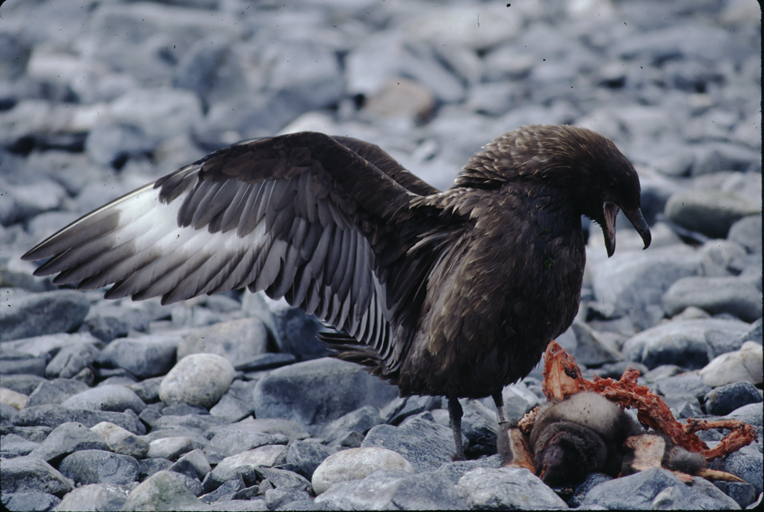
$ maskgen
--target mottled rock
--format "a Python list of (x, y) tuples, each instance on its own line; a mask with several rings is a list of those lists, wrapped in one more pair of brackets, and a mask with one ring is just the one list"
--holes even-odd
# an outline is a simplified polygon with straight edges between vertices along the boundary
[(712, 332), (724, 332), (728, 338), (737, 338), (747, 331), (749, 325), (739, 321), (718, 319), (699, 319), (673, 322), (662, 324), (642, 332), (628, 339), (624, 345), (622, 351), (625, 359), (640, 362), (651, 369), (664, 364), (674, 364), (689, 369), (696, 369), (703, 368), (712, 357), (713, 351), (708, 342), (708, 335)]
[(177, 357), (180, 361), (189, 354), (208, 353), (215, 354), (225, 357), (233, 364), (238, 364), (264, 354), (268, 351), (268, 332), (266, 326), (261, 320), (254, 318), (245, 318), (215, 324), (210, 326), (195, 329), (184, 336), (178, 345), (177, 352)]
[(159, 394), (161, 400), (167, 404), (184, 403), (206, 407), (210, 407), (216, 403), (228, 389), (235, 375), (235, 371), (227, 358), (213, 354), (192, 354), (179, 361), (167, 375), (160, 385)]
[(723, 416), (745, 405), (762, 402), (764, 398), (761, 391), (749, 382), (744, 381), (725, 385), (716, 388), (708, 392), (704, 397), (706, 410), (708, 414), (718, 416)]
[(362, 479), (378, 471), (383, 470), (414, 473), (414, 467), (401, 455), (385, 448), (371, 447), (362, 447), (337, 452), (325, 459), (315, 470), (312, 476), (312, 482), (313, 490), (320, 495), (335, 483)]
[(450, 461), (455, 448), (451, 429), (435, 423), (429, 413), (424, 413), (404, 425), (397, 427), (389, 425), (379, 425), (371, 429), (362, 443), (362, 448), (379, 447), (397, 452), (408, 460), (418, 473), (436, 469), (444, 463)]
[(253, 397), (256, 418), (280, 418), (296, 421), (307, 427), (309, 431), (319, 431), (322, 425), (367, 404), (380, 406), (386, 403), (397, 394), (397, 389), (368, 374), (358, 365), (334, 359), (325, 358), (317, 360), (303, 362), (274, 370), (257, 383)]
[(88, 313), (91, 304), (83, 294), (72, 291), (57, 290), (48, 292), (31, 294), (17, 294), (7, 299), (7, 307), (0, 308), (0, 341), (12, 340), (56, 333), (65, 333), (76, 329), (82, 322)]
[(72, 379), (54, 379), (42, 382), (29, 396), (29, 400), (26, 405), (30, 407), (49, 404), (60, 404), (75, 395), (86, 391), (90, 389), (86, 384), (80, 381)]
[(122, 411), (129, 409), (140, 415), (146, 405), (134, 392), (125, 386), (119, 385), (102, 385), (77, 394), (70, 397), (60, 404), (63, 406), (72, 409), (84, 409), (110, 411)]
[(91, 430), (104, 440), (111, 451), (118, 454), (128, 455), (139, 459), (145, 457), (149, 449), (149, 445), (148, 441), (117, 425), (107, 422), (101, 422), (91, 428)]
[(145, 480), (130, 492), (121, 510), (129, 511), (150, 510), (199, 510), (203, 508), (202, 503), (198, 501), (192, 492), (169, 471), (160, 471)]
[(469, 509), (563, 509), (568, 508), (564, 501), (560, 498), (536, 476), (526, 469), (512, 468), (479, 468), (468, 472), (461, 478), (456, 486), (456, 490), (465, 501)]
[(741, 381), (745, 381), (754, 384), (762, 383), (762, 345), (751, 341), (746, 341), (739, 350), (719, 355), (702, 368), (699, 373), (705, 383), (712, 387), (716, 387)]
[(128, 484), (137, 480), (139, 476), (139, 465), (137, 460), (133, 457), (96, 449), (82, 449), (64, 457), (59, 466), (61, 473), (78, 484), (85, 484), (102, 483), (122, 485)]
[(3, 461), (3, 467), (0, 473), (0, 486), (3, 490), (3, 494), (8, 493), (33, 492), (44, 492), (58, 496), (62, 496), (73, 489), (72, 482), (46, 462), (35, 457), (19, 457)]
[(99, 483), (86, 485), (77, 488), (65, 495), (61, 502), (57, 505), (56, 510), (62, 512), (75, 512), (85, 510), (107, 511), (120, 510), (122, 506), (125, 502), (129, 493), (129, 489), (125, 486), (112, 484)]
[(168, 470), (183, 474), (201, 481), (212, 468), (202, 450), (197, 449), (185, 454), (176, 461)]
[(115, 340), (102, 350), (98, 360), (99, 364), (108, 367), (125, 369), (140, 379), (162, 375), (168, 372), (174, 364), (176, 347), (179, 340), (177, 336), (167, 335), (145, 335), (147, 336), (124, 338)]
[(761, 292), (750, 280), (742, 278), (720, 277), (686, 277), (675, 281), (663, 296), (663, 306), (667, 315), (673, 316), (688, 307), (693, 306), (703, 309), (712, 315), (723, 313), (729, 313), (747, 322), (751, 322), (761, 317), (762, 313), (762, 305)]
[(581, 503), (582, 509), (597, 506), (608, 508), (629, 509), (666, 508), (670, 509), (701, 508), (720, 510), (738, 508), (737, 503), (710, 483), (697, 477), (693, 479), (693, 485), (689, 486), (679, 481), (677, 477), (666, 469), (651, 469), (631, 475), (607, 481), (591, 488)]
[(107, 450), (108, 446), (100, 437), (83, 424), (75, 422), (67, 422), (55, 428), (50, 434), (29, 456), (39, 458), (48, 462), (55, 461), (68, 454), (81, 450)]

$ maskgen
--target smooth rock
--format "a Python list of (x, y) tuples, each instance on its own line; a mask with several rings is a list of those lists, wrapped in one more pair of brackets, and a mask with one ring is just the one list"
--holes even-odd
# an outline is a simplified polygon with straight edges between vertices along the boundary
[(244, 318), (195, 329), (184, 336), (178, 345), (177, 352), (177, 357), (179, 361), (191, 354), (204, 353), (216, 354), (227, 358), (233, 364), (237, 364), (268, 352), (268, 332), (263, 322), (258, 319)]
[(675, 281), (663, 296), (663, 306), (667, 315), (673, 316), (688, 307), (693, 306), (703, 309), (713, 316), (722, 313), (729, 313), (747, 322), (752, 322), (762, 316), (762, 305), (761, 292), (750, 280), (730, 277), (686, 277)]
[(456, 490), (470, 509), (564, 509), (568, 508), (564, 501), (560, 498), (536, 476), (526, 469), (512, 468), (479, 468), (468, 472), (461, 478), (456, 486)]
[(679, 481), (677, 477), (667, 470), (659, 468), (644, 471), (624, 477), (610, 480), (595, 486), (587, 493), (581, 504), (581, 508), (599, 507), (621, 509), (641, 509), (666, 508), (670, 509), (701, 508), (718, 510), (738, 508), (737, 503), (710, 483), (697, 477), (693, 479), (693, 485), (689, 486)]
[(185, 403), (209, 408), (220, 400), (231, 384), (235, 375), (235, 371), (229, 360), (217, 354), (192, 354), (180, 360), (166, 376), (160, 385), (159, 394), (161, 400), (166, 404)]
[(68, 409), (59, 405), (51, 404), (39, 406), (28, 407), (18, 413), (13, 419), (14, 426), (41, 426), (56, 427), (67, 422), (80, 422), (89, 428), (104, 420), (118, 425), (138, 435), (146, 434), (146, 428), (132, 410), (128, 410), (124, 413), (104, 411), (76, 410)]
[(748, 324), (739, 321), (716, 319), (706, 319), (679, 321), (662, 324), (646, 330), (628, 339), (622, 349), (625, 360), (632, 360), (640, 362), (651, 369), (664, 364), (675, 364), (688, 369), (699, 369), (707, 365), (712, 356), (713, 351), (707, 340), (710, 332), (723, 332), (728, 338), (735, 338), (740, 336), (748, 330)]
[(747, 381), (742, 381), (718, 387), (708, 392), (704, 398), (706, 410), (708, 414), (716, 416), (723, 416), (741, 407), (749, 404), (760, 403), (764, 398), (763, 392)]
[(232, 428), (218, 431), (213, 435), (204, 450), (211, 463), (218, 463), (225, 458), (252, 449), (267, 445), (287, 444), (289, 440), (284, 434), (273, 434), (255, 430), (256, 431), (249, 430), (244, 426), (238, 429), (232, 426)]
[(466, 508), (453, 485), (445, 476), (434, 473), (411, 475), (401, 470), (380, 470), (365, 478), (337, 483), (315, 499), (315, 504), (333, 510), (457, 510)]
[(160, 471), (145, 480), (130, 492), (121, 510), (128, 511), (161, 510), (199, 510), (203, 508), (202, 504), (185, 485), (169, 471)]
[(26, 405), (29, 399), (29, 397), (23, 394), (17, 392), (10, 389), (4, 388), (0, 388), (0, 403), (8, 405), (18, 410), (23, 409)]
[(0, 476), (0, 486), (3, 490), (3, 494), (8, 493), (33, 492), (43, 492), (55, 495), (60, 497), (69, 492), (73, 489), (73, 483), (45, 461), (35, 457), (19, 457), (3, 461)]
[(364, 405), (382, 406), (397, 394), (397, 389), (368, 374), (358, 365), (334, 359), (324, 358), (319, 360), (307, 361), (274, 370), (257, 383), (253, 396), (256, 418), (279, 418), (291, 420), (301, 423), (310, 431), (319, 431), (323, 424), (338, 418)]
[(90, 389), (86, 384), (77, 380), (60, 378), (42, 382), (29, 396), (27, 407), (50, 404), (61, 404), (68, 399), (73, 396), (86, 391)]
[(218, 402), (209, 411), (212, 416), (220, 417), (232, 422), (238, 421), (252, 414), (254, 407), (251, 399), (256, 383), (251, 381), (234, 380), (227, 391)]
[(146, 456), (150, 458), (161, 458), (171, 460), (176, 460), (183, 454), (193, 451), (195, 448), (192, 438), (185, 436), (174, 436), (172, 437), (165, 437), (153, 440), (149, 444), (149, 449)]
[(109, 304), (96, 304), (91, 309), (83, 325), (93, 336), (106, 343), (120, 337), (125, 337), (137, 332), (148, 332), (150, 320), (149, 314), (145, 309), (126, 306), (113, 306)]
[(139, 476), (139, 465), (137, 460), (133, 457), (95, 449), (82, 449), (64, 457), (59, 466), (59, 471), (79, 485), (98, 483), (125, 485), (137, 480)]
[(8, 493), (4, 492), (0, 498), (5, 510), (16, 511), (26, 511), (30, 510), (41, 511), (53, 510), (61, 501), (61, 499), (51, 494), (42, 492), (30, 492)]
[(418, 473), (436, 469), (442, 464), (450, 461), (455, 449), (453, 435), (451, 429), (433, 422), (431, 414), (428, 419), (424, 416), (430, 413), (424, 413), (418, 417), (404, 425), (397, 427), (389, 425), (379, 425), (371, 429), (362, 443), (362, 448), (377, 447), (385, 448), (398, 453), (409, 461)]
[(312, 477), (313, 490), (318, 494), (325, 492), (331, 486), (339, 482), (363, 479), (379, 470), (400, 471), (414, 473), (414, 467), (401, 455), (389, 449), (376, 447), (362, 447), (336, 452), (325, 459), (314, 471)]
[(752, 215), (743, 218), (733, 224), (730, 228), (727, 237), (729, 241), (735, 242), (741, 245), (750, 253), (762, 253), (762, 219), (761, 215)]
[(175, 361), (176, 348), (179, 340), (177, 336), (159, 334), (117, 339), (113, 341), (102, 350), (98, 360), (99, 364), (108, 367), (123, 368), (140, 379), (166, 374), (172, 367)]
[(317, 467), (327, 458), (334, 453), (334, 450), (329, 448), (318, 442), (310, 441), (298, 441), (289, 445), (286, 454), (285, 461), (283, 468), (299, 474), (310, 480)]
[(691, 396), (701, 400), (712, 389), (705, 383), (697, 372), (688, 372), (686, 373), (681, 373), (677, 375), (663, 378), (655, 381), (656, 389), (659, 394), (669, 397), (687, 397)]
[(146, 440), (119, 426), (108, 422), (101, 422), (91, 428), (91, 430), (104, 440), (111, 451), (118, 454), (126, 455), (140, 459), (146, 456), (149, 450), (149, 444)]
[(4, 459), (8, 459), (27, 455), (40, 445), (39, 443), (27, 440), (27, 439), (16, 434), (9, 433), (4, 435), (0, 439), (0, 456)]
[(201, 481), (211, 470), (211, 467), (207, 459), (202, 450), (197, 449), (185, 454), (176, 461), (168, 470), (171, 471), (184, 474), (190, 477)]
[(746, 216), (761, 212), (761, 202), (757, 205), (736, 194), (719, 190), (689, 190), (678, 192), (670, 197), (666, 205), (665, 213), (668, 218), (680, 225), (690, 230), (697, 231), (714, 238), (726, 238), (730, 227), (736, 222)]
[(20, 294), (5, 300), (7, 307), (0, 308), (0, 341), (14, 340), (56, 333), (65, 333), (76, 329), (88, 314), (90, 303), (84, 295), (78, 292), (63, 290), (57, 290), (48, 292), (32, 294)]
[(762, 365), (763, 357), (761, 344), (747, 340), (742, 346), (740, 350), (719, 355), (702, 368), (699, 373), (705, 383), (712, 387), (716, 387), (742, 381), (758, 384), (762, 382)]
[(63, 512), (76, 512), (85, 510), (106, 511), (120, 510), (127, 499), (129, 492), (128, 487), (120, 485), (101, 483), (84, 485), (73, 490), (64, 496), (60, 503), (56, 507), (56, 511)]
[(146, 405), (134, 392), (125, 386), (119, 385), (104, 385), (84, 391), (70, 397), (60, 404), (63, 406), (72, 409), (84, 409), (110, 411), (122, 411), (129, 409), (138, 414), (142, 412)]
[(109, 448), (104, 441), (87, 427), (81, 423), (73, 422), (69, 422), (56, 427), (50, 434), (29, 456), (39, 458), (48, 462), (55, 461), (68, 454), (81, 450), (106, 450)]

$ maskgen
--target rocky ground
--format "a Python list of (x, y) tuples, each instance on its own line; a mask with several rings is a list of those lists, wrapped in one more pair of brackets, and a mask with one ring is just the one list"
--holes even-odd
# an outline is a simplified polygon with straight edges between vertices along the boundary
[[(373, 0), (292, 1), (196, 0), (179, 1), (7, 0), (0, 9), (0, 465), (3, 505), (12, 510), (208, 509), (213, 510), (547, 508), (746, 508), (762, 500), (762, 341), (761, 34), (759, 6), (752, 0), (595, 0), (516, 2)], [(31, 277), (34, 266), (18, 260), (24, 251), (83, 213), (230, 142), (284, 131), (315, 130), (374, 141), (434, 186), (447, 187), (466, 158), (498, 134), (528, 123), (573, 124), (589, 127), (614, 140), (641, 173), (643, 209), (654, 233), (648, 251), (622, 217), (615, 257), (607, 259), (601, 236), (592, 225), (580, 314), (560, 341), (590, 375), (617, 376), (629, 365), (643, 371), (642, 381), (662, 395), (678, 417), (739, 418), (756, 426), (759, 441), (713, 464), (748, 483), (681, 483), (671, 472), (655, 469), (616, 480), (596, 473), (575, 489), (555, 492), (525, 470), (501, 469), (495, 446), (496, 420), (491, 401), (464, 401), (469, 462), (450, 462), (453, 446), (445, 404), (439, 396), (398, 400), (396, 391), (351, 364), (325, 358), (326, 351), (314, 338), (317, 322), (286, 305), (246, 293), (228, 293), (162, 308), (158, 302), (104, 301), (101, 293), (56, 289), (49, 280)], [(539, 370), (503, 392), (512, 418), (518, 418), (543, 400)], [(702, 437), (713, 446), (723, 433), (711, 430)]]

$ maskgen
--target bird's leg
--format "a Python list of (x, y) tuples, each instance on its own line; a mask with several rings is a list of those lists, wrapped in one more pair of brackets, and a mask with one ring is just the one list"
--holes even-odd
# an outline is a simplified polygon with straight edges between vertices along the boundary
[(500, 426), (503, 424), (508, 422), (504, 406), (503, 397), (502, 391), (500, 390), (492, 395), (497, 411), (498, 422)]
[(517, 422), (510, 422), (507, 417), (503, 401), (503, 396), (501, 391), (491, 395), (496, 405), (499, 427), (499, 431), (497, 435), (497, 450), (501, 457), (503, 467), (511, 467), (524, 468), (529, 470), (535, 474), (535, 468), (533, 460), (526, 437), (519, 428)]
[(448, 396), (448, 404), (449, 416), (454, 436), (456, 448), (456, 456), (455, 460), (465, 460), (464, 450), (462, 441), (461, 424), (461, 419), (463, 414), (463, 410), (457, 397), (455, 396)]

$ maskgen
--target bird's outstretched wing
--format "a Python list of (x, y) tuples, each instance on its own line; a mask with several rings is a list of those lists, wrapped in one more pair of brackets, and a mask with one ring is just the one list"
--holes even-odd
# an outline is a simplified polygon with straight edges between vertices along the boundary
[(415, 321), (410, 302), (417, 302), (429, 267), (428, 257), (409, 257), (406, 252), (420, 239), (409, 219), (417, 212), (409, 208), (412, 197), (439, 192), (407, 171), (377, 146), (353, 139), (306, 132), (239, 143), (219, 151), (95, 210), (48, 238), (23, 256), (27, 260), (50, 259), (37, 269), (35, 275), (55, 275), (54, 284), (78, 283), (78, 289), (95, 289), (110, 285), (106, 298), (132, 297), (137, 300), (161, 295), (163, 303), (172, 303), (205, 293), (210, 294), (246, 287), (254, 292), (263, 290), (273, 298), (282, 297), (341, 330), (374, 350), (385, 364), (385, 373), (397, 369), (406, 343), (393, 343), (393, 337), (410, 337)]

